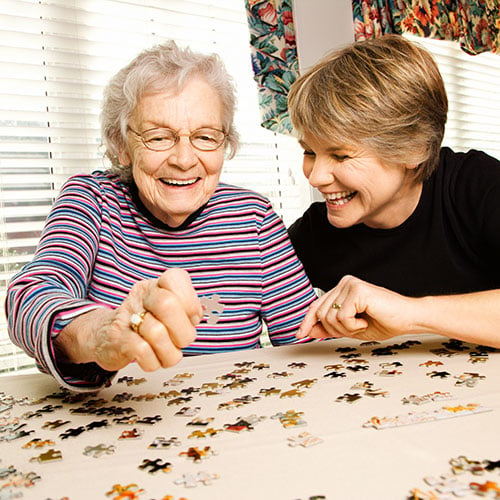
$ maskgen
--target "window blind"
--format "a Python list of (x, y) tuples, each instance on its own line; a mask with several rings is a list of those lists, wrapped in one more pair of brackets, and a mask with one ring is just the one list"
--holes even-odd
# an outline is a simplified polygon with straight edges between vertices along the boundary
[[(242, 147), (235, 158), (225, 163), (221, 180), (255, 189), (266, 195), (287, 224), (293, 221), (307, 205), (309, 192), (301, 174), (301, 154), (295, 140), (261, 128), (256, 86), (252, 74), (244, 0), (136, 0), (3, 0), (0, 4), (0, 170), (0, 296), (3, 305), (6, 285), (13, 273), (32, 258), (46, 217), (63, 182), (70, 174), (106, 168), (100, 145), (99, 117), (102, 89), (112, 75), (143, 49), (167, 39), (175, 39), (178, 44), (202, 52), (216, 52), (221, 56), (234, 79), (238, 97), (236, 126), (241, 136)], [(32, 361), (13, 346), (7, 336), (3, 307), (0, 313), (0, 374), (32, 366)]]
[(437, 40), (404, 35), (411, 40), (422, 45), (432, 53), (436, 61), (444, 79), (449, 101), (449, 113), (443, 143), (456, 151), (466, 151), (470, 149), (477, 149), (482, 150), (495, 157), (500, 159), (500, 55), (487, 52), (472, 56), (461, 50), (457, 42)]

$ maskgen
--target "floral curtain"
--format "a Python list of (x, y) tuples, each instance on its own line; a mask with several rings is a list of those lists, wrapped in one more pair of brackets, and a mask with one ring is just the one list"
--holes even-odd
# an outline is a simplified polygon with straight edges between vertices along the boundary
[(355, 40), (361, 40), (381, 36), (387, 33), (410, 33), (418, 36), (459, 41), (462, 49), (466, 52), (473, 55), (486, 51), (490, 51), (500, 53), (500, 14), (499, 0), (352, 0), (355, 32)]
[[(387, 33), (409, 33), (424, 37), (459, 41), (463, 50), (470, 54), (476, 54), (486, 51), (500, 53), (500, 23), (499, 0), (352, 0), (355, 39), (360, 40), (381, 36)], [(254, 77), (258, 85), (262, 126), (273, 131), (284, 133), (290, 133), (292, 129), (287, 108), (287, 98), (290, 87), (298, 75), (298, 62), (292, 8), (292, 0), (245, 0), (250, 36), (250, 45)]]
[(262, 126), (276, 132), (288, 133), (292, 130), (287, 107), (287, 98), (290, 87), (297, 77), (298, 71), (298, 62), (292, 11), (292, 0), (245, 0), (247, 12), (254, 77), (258, 85), (259, 95), (259, 103), (262, 120)]

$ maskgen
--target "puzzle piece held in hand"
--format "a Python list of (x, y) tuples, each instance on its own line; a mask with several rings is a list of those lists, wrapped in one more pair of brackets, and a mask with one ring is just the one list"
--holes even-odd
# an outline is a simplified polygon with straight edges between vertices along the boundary
[(217, 323), (224, 310), (224, 306), (220, 301), (220, 297), (218, 294), (201, 296), (200, 300), (204, 313), (203, 320), (208, 324), (213, 325)]

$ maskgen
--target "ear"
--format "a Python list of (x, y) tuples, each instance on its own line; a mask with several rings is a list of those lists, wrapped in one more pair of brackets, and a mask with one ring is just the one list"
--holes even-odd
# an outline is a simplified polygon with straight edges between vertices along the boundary
[(409, 164), (404, 164), (404, 167), (408, 170), (413, 170), (417, 169), (420, 165), (419, 163), (407, 163)]
[(120, 164), (124, 166), (128, 166), (131, 165), (131, 158), (128, 151), (125, 146), (123, 150), (122, 148), (118, 154), (118, 159)]

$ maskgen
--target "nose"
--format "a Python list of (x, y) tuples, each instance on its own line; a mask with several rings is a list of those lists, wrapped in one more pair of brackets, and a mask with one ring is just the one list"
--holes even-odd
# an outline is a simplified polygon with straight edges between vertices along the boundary
[(322, 186), (328, 185), (334, 182), (335, 178), (331, 162), (326, 162), (321, 160), (320, 158), (316, 157), (305, 173), (311, 186), (318, 188)]
[(198, 158), (196, 150), (190, 143), (189, 137), (185, 136), (180, 136), (178, 141), (173, 148), (169, 150), (168, 162), (173, 165), (183, 170), (187, 170), (195, 166), (198, 161)]

